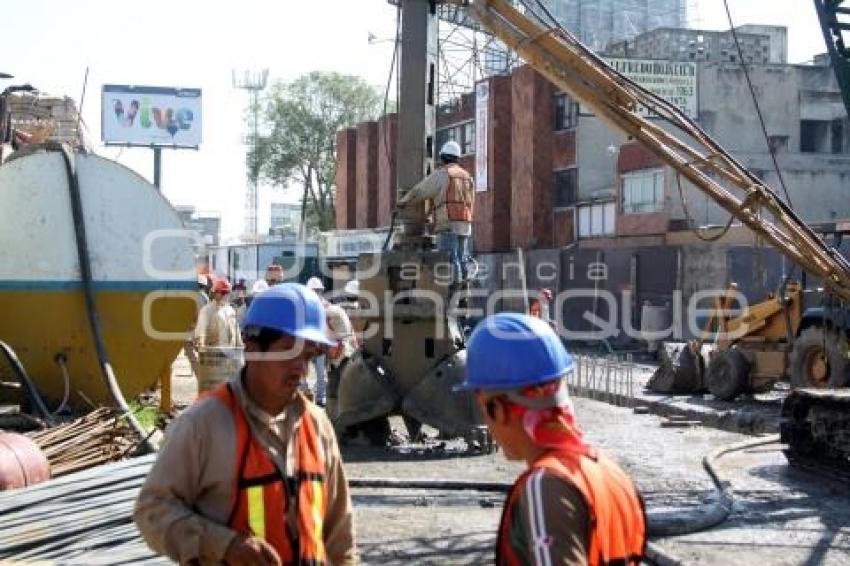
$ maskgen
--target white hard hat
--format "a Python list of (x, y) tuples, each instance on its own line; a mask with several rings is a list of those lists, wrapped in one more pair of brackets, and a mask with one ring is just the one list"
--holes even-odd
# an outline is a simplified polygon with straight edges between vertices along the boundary
[(450, 140), (443, 145), (440, 151), (440, 156), (444, 155), (457, 158), (460, 157), (461, 151), (459, 144), (455, 140)]
[(323, 283), (319, 277), (314, 276), (307, 280), (306, 287), (314, 291), (318, 290), (321, 291), (325, 289), (325, 287)]
[(344, 295), (355, 297), (359, 295), (359, 280), (351, 280), (346, 283), (344, 287)]

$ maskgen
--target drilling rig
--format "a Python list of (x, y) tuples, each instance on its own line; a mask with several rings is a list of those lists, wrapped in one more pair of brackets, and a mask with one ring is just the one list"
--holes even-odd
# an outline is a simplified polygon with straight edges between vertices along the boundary
[[(360, 255), (357, 268), (360, 287), (359, 326), (365, 327), (362, 349), (346, 366), (341, 377), (338, 394), (338, 414), (333, 420), (339, 428), (365, 423), (371, 440), (381, 442), (390, 434), (385, 416), (401, 413), (411, 437), (417, 436), (423, 422), (450, 436), (464, 436), (471, 443), (486, 444), (486, 429), (471, 393), (452, 391), (463, 380), (465, 358), (463, 334), (452, 308), (468, 284), (449, 282), (441, 268), (451, 264), (447, 253), (435, 251), (434, 235), (427, 235), (424, 228), (424, 204), (409, 205), (393, 218), (398, 225), (392, 250)], [(402, 0), (401, 5), (401, 49), (399, 114), (397, 148), (398, 198), (434, 169), (438, 49), (436, 3), (428, 0)]]

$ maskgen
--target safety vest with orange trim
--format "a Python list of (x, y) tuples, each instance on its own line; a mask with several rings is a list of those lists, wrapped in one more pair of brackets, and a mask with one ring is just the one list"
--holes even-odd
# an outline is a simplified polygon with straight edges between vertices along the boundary
[(471, 222), (473, 217), (475, 194), (471, 175), (460, 166), (454, 163), (445, 167), (449, 177), (448, 184), (440, 196), (440, 200), (435, 205), (435, 222), (437, 226), (444, 225), (449, 222)]
[(510, 542), (510, 532), (515, 505), (531, 474), (543, 468), (549, 473), (570, 483), (581, 493), (587, 505), (591, 526), (588, 542), (588, 562), (589, 566), (639, 564), (645, 552), (646, 538), (646, 526), (643, 502), (633, 484), (620, 467), (603, 455), (593, 451), (588, 457), (570, 453), (549, 452), (535, 462), (514, 484), (503, 511), (498, 537), (496, 564), (512, 566), (527, 563), (516, 552)]
[[(264, 448), (252, 435), (244, 413), (230, 385), (226, 383), (218, 386), (209, 393), (222, 401), (231, 411), (236, 429), (237, 463), (232, 502), (228, 526), (243, 535), (262, 538), (275, 548), (284, 564), (296, 564), (304, 566), (319, 566), (327, 563), (323, 537), (323, 524), (326, 508), (326, 486), (325, 467), (316, 424), (306, 411), (294, 439), (296, 468), (293, 477), (288, 477), (277, 467)], [(287, 521), (287, 512), (293, 513), (298, 527), (294, 530)]]

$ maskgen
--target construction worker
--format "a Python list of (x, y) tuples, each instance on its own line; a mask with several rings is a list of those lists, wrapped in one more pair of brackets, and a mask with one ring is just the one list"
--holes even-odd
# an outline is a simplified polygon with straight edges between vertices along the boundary
[(216, 278), (213, 283), (211, 291), (211, 301), (200, 310), (195, 333), (195, 348), (214, 347), (239, 347), (243, 346), (237, 318), (236, 311), (229, 303), (227, 299), (232, 289), (230, 284), (225, 278)]
[(547, 288), (542, 288), (534, 299), (530, 302), (529, 309), (529, 315), (544, 320), (555, 329), (555, 323), (551, 316), (550, 308), (553, 298), (553, 294), (551, 290)]
[(433, 172), (413, 187), (398, 201), (397, 208), (403, 208), (410, 203), (427, 200), (433, 201), (434, 219), (434, 229), (438, 237), (439, 249), (448, 253), (453, 266), (455, 278), (466, 279), (467, 246), (472, 230), (475, 194), (472, 176), (457, 163), (461, 153), (459, 144), (454, 141), (447, 141), (442, 147), (439, 154), (440, 166)]
[[(342, 373), (347, 363), (358, 349), (358, 341), (352, 323), (344, 306), (340, 304), (331, 304), (326, 306), (327, 318), (330, 338), (337, 341), (337, 346), (330, 348), (328, 354), (329, 364), (326, 412), (332, 421), (336, 418), (338, 407), (338, 390)], [(347, 301), (356, 300), (359, 293), (359, 282), (354, 280), (346, 283), (343, 293)]]
[(491, 434), (509, 460), (524, 460), (529, 467), (516, 481), (508, 496), (502, 516), (497, 542), (496, 561), (498, 565), (531, 564), (638, 564), (644, 552), (646, 532), (643, 504), (632, 482), (617, 464), (586, 443), (578, 426), (567, 391), (567, 382), (574, 370), (574, 362), (553, 330), (541, 319), (518, 313), (500, 313), (484, 319), (473, 332), (467, 347), (467, 378), (460, 388), (474, 391)]
[(237, 322), (240, 324), (247, 310), (247, 299), (246, 295), (247, 291), (246, 287), (245, 280), (240, 278), (234, 286), (233, 284), (233, 305), (236, 315)]
[[(313, 373), (315, 385), (314, 396), (315, 402), (323, 408), (326, 404), (327, 382), (327, 357), (324, 355), (319, 355), (313, 361)], [(324, 284), (319, 277), (314, 276), (309, 278), (306, 284), (307, 288), (313, 291), (319, 298), (326, 310), (331, 304), (325, 299), (323, 295), (325, 288)]]
[(283, 281), (283, 270), (282, 266), (275, 264), (269, 264), (266, 269), (264, 279), (255, 281), (252, 287), (252, 295), (258, 294), (272, 286), (279, 284)]
[(320, 564), (347, 565), (356, 563), (351, 500), (334, 430), (324, 413), (299, 393), (298, 387), (312, 358), (334, 343), (326, 337), (325, 310), (315, 294), (298, 283), (283, 283), (255, 297), (242, 322), (247, 355), (245, 367), (229, 381), (217, 386), (174, 421), (136, 501), (134, 520), (149, 547), (183, 564)]

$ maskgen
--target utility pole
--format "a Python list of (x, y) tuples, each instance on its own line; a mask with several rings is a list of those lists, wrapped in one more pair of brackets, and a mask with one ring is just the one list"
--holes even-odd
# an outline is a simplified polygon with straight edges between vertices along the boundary
[[(237, 76), (236, 70), (232, 71), (232, 83), (234, 87), (250, 92), (251, 97), (252, 129), (251, 148), (256, 152), (258, 140), (258, 116), (259, 108), (258, 101), (260, 92), (266, 87), (268, 75), (268, 69), (253, 72), (248, 70), (243, 71), (241, 76)], [(256, 238), (258, 234), (258, 173), (252, 163), (252, 169), (249, 173), (248, 186), (246, 191), (244, 232), (246, 236)]]
[[(397, 150), (397, 177), (399, 198), (433, 169), (436, 119), (437, 64), (438, 53), (437, 38), (437, 19), (434, 3), (429, 0), (402, 0), (402, 24), (399, 108)], [(406, 207), (400, 217), (403, 233), (398, 235), (396, 243), (403, 247), (420, 247), (423, 232), (424, 204)]]

